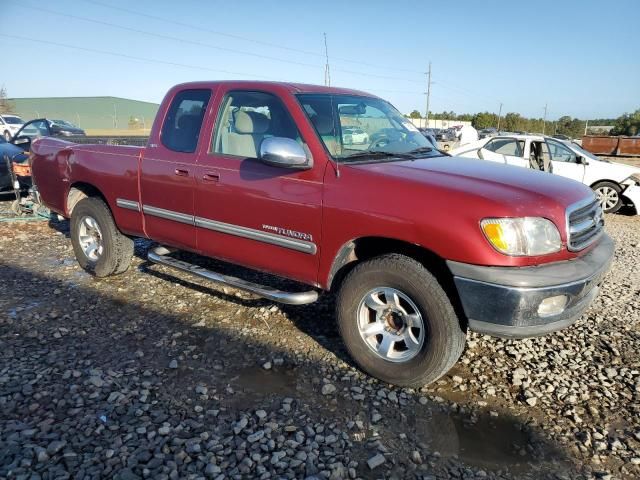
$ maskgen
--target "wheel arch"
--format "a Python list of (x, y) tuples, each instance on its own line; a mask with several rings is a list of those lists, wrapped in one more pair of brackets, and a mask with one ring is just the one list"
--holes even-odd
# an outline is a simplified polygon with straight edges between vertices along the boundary
[(385, 254), (394, 253), (405, 255), (418, 261), (430, 272), (434, 275), (449, 298), (460, 320), (462, 328), (466, 329), (467, 321), (454, 281), (453, 276), (444, 259), (431, 250), (422, 246), (405, 241), (386, 237), (360, 237), (347, 242), (340, 248), (333, 261), (327, 280), (327, 290), (337, 291), (346, 275), (358, 264), (369, 259)]
[(65, 205), (66, 216), (70, 218), (75, 207), (82, 199), (90, 197), (99, 197), (109, 206), (105, 196), (98, 188), (91, 184), (86, 182), (74, 182), (71, 186), (68, 192)]
[(621, 183), (617, 181), (609, 179), (598, 179), (597, 181), (593, 182), (590, 186), (591, 189), (594, 189), (595, 186), (601, 183), (612, 183), (616, 185), (622, 190), (624, 190)]

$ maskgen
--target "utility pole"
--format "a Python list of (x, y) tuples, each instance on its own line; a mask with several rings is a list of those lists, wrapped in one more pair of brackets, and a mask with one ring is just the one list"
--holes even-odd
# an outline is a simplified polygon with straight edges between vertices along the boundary
[(114, 110), (114, 114), (113, 118), (114, 122), (114, 129), (116, 129), (118, 128), (117, 123), (117, 111), (116, 104), (113, 104)]
[(587, 135), (588, 127), (588, 120), (586, 120), (584, 133), (585, 137)]
[(502, 109), (503, 105), (502, 101), (499, 106), (499, 112), (497, 125), (497, 129), (498, 131), (500, 130), (501, 114)]
[(545, 103), (544, 112), (543, 125), (543, 129), (542, 133), (544, 136), (545, 132), (546, 123), (547, 113), (547, 103)]
[(325, 32), (324, 34), (325, 58), (326, 58), (325, 71), (324, 80), (325, 86), (330, 86), (331, 83), (330, 74), (329, 60), (328, 53), (327, 40), (327, 36)]
[(429, 119), (430, 97), (430, 93), (432, 81), (431, 80), (431, 62), (429, 62), (429, 65), (427, 74), (427, 81), (426, 102), (425, 123), (426, 123), (425, 128), (429, 128)]

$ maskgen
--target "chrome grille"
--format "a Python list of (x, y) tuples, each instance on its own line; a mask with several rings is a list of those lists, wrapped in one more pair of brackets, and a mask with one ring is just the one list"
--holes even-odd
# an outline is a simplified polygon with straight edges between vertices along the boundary
[(574, 251), (578, 251), (583, 249), (595, 242), (603, 232), (604, 223), (603, 212), (599, 201), (595, 198), (591, 198), (572, 205), (567, 209), (567, 245), (569, 250)]

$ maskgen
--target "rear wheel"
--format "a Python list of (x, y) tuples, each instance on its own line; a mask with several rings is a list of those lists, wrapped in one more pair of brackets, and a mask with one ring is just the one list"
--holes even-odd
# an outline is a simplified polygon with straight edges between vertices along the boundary
[(402, 386), (421, 386), (435, 381), (449, 370), (459, 358), (464, 348), (466, 336), (452, 305), (439, 283), (423, 265), (408, 257), (397, 254), (388, 254), (369, 260), (355, 267), (344, 280), (337, 298), (337, 317), (340, 333), (350, 354), (362, 370), (386, 382)]
[(607, 213), (615, 213), (621, 208), (623, 203), (621, 194), (622, 190), (618, 184), (612, 182), (604, 181), (596, 184), (592, 187), (596, 194), (604, 212)]
[(104, 277), (126, 271), (131, 262), (134, 246), (133, 241), (118, 230), (109, 209), (103, 200), (97, 197), (89, 197), (80, 201), (73, 210), (71, 218), (71, 236), (74, 252), (79, 263), (82, 268), (98, 277)]

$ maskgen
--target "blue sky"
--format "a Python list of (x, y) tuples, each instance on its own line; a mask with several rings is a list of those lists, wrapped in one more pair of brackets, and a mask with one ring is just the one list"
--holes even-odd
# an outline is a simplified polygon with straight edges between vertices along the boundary
[[(11, 97), (110, 95), (159, 102), (171, 84), (203, 79), (260, 78), (322, 84), (324, 77), (323, 32), (327, 32), (332, 84), (366, 90), (388, 99), (402, 111), (425, 110), (426, 71), (429, 60), (433, 69), (431, 110), (463, 112), (496, 111), (502, 101), (504, 113), (512, 111), (541, 118), (547, 102), (550, 120), (565, 114), (580, 118), (613, 117), (640, 108), (640, 1), (610, 1), (440, 1), (271, 1), (187, 0), (166, 2), (159, 0), (59, 0), (51, 3), (32, 0), (0, 0), (0, 46), (5, 54), (0, 79)], [(121, 56), (74, 49), (69, 46), (115, 53)], [(122, 9), (146, 14), (141, 16)]]

